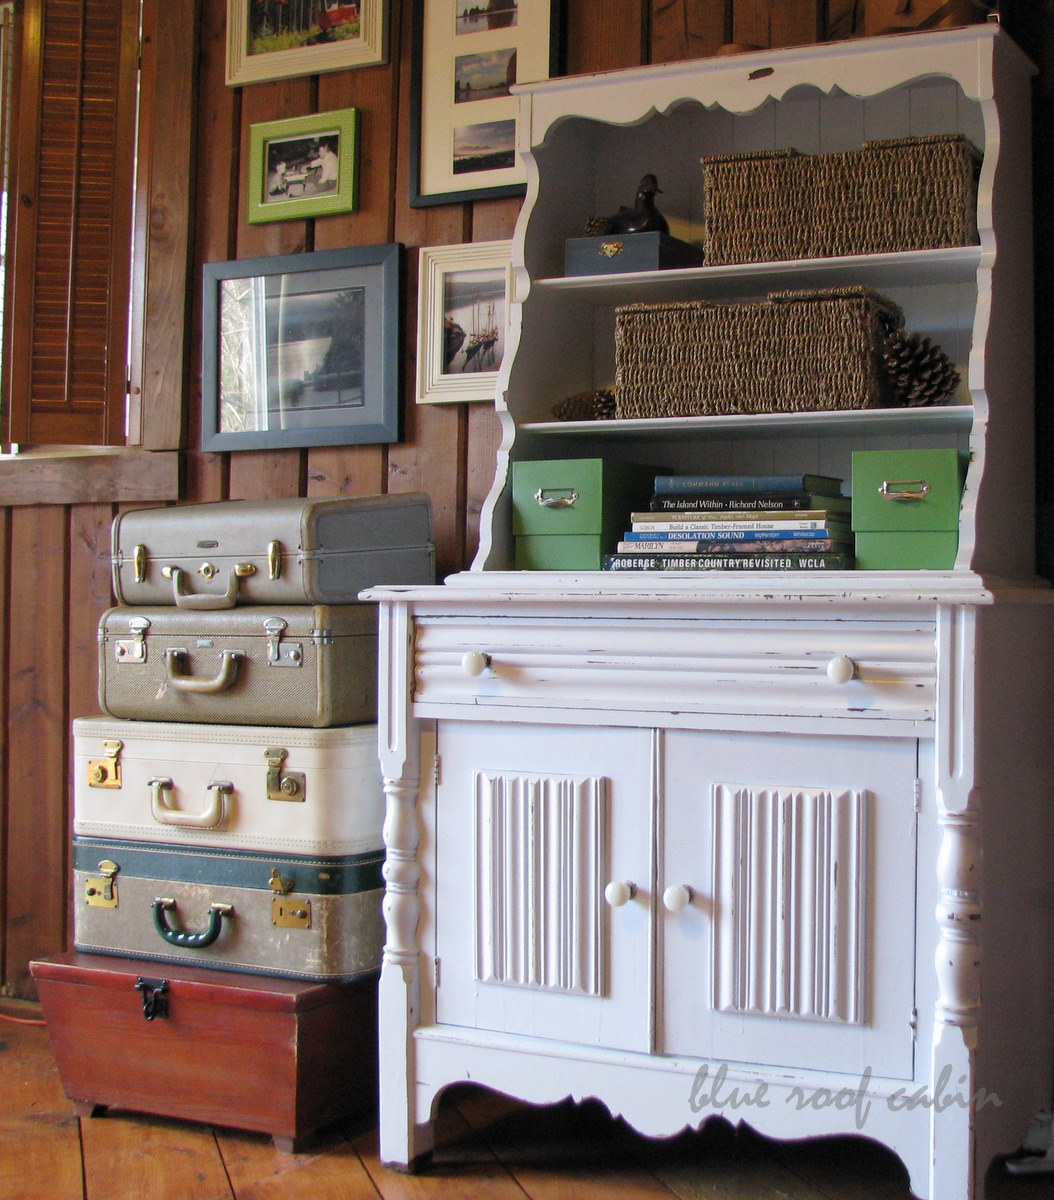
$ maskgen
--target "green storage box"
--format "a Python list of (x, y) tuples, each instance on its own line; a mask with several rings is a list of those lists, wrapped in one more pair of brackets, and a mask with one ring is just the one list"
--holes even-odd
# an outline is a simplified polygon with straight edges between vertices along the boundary
[(952, 569), (957, 552), (960, 502), (968, 455), (953, 449), (926, 450), (858, 451), (852, 454), (852, 524), (857, 568), (875, 570)]
[(525, 570), (600, 570), (603, 554), (612, 553), (629, 524), (630, 512), (646, 507), (653, 490), (654, 477), (662, 468), (592, 458), (515, 462), (512, 468), (513, 525), (516, 547), (515, 568)]

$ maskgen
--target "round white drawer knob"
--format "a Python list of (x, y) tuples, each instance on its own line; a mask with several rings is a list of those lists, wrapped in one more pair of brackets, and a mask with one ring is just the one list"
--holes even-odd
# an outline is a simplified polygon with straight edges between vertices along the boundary
[(666, 888), (662, 897), (664, 906), (669, 912), (674, 913), (680, 912), (691, 903), (694, 895), (692, 888), (687, 885), (672, 885)]
[(635, 884), (627, 881), (613, 880), (606, 885), (604, 893), (606, 902), (613, 907), (621, 907), (636, 896), (637, 888)]
[(826, 669), (827, 676), (833, 683), (840, 684), (846, 683), (855, 677), (857, 672), (857, 667), (854, 661), (846, 656), (838, 656), (831, 659), (828, 663)]
[(475, 678), (480, 676), (491, 667), (491, 658), (488, 654), (478, 651), (471, 651), (464, 654), (461, 661), (462, 668), (468, 676)]

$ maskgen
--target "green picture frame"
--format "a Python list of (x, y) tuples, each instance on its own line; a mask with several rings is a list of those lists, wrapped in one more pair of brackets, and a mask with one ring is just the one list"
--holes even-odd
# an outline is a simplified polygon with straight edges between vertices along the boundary
[(252, 224), (288, 219), (303, 219), (356, 211), (358, 202), (359, 109), (350, 108), (250, 125), (247, 191), (247, 221)]

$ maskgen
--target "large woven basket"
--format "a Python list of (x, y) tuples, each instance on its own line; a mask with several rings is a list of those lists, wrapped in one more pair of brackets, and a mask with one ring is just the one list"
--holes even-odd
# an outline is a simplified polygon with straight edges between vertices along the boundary
[(894, 252), (977, 244), (976, 183), (980, 154), (964, 136), (951, 135), (868, 142), (858, 151), (804, 155), (794, 150), (753, 152), (703, 157), (705, 218), (705, 262), (716, 265)]
[(615, 328), (616, 366), (615, 380), (616, 418), (630, 418), (857, 409), (886, 406), (892, 402), (887, 374), (882, 367), (881, 350), (887, 334), (903, 326), (903, 314), (892, 301), (863, 286), (824, 290), (771, 293), (766, 301), (731, 304), (695, 302), (628, 305), (616, 309)]

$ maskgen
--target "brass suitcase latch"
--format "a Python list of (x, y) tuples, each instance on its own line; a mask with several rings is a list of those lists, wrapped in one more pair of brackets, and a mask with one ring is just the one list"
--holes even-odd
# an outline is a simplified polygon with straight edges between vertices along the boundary
[(264, 750), (266, 765), (266, 792), (268, 800), (302, 802), (306, 801), (306, 775), (301, 772), (282, 772), (282, 766), (289, 752), (285, 748), (271, 747)]
[(88, 761), (88, 787), (120, 789), (122, 785), (120, 754), (123, 744), (121, 740), (103, 741), (103, 747), (106, 757)]
[(292, 890), (295, 881), (282, 876), (278, 868), (273, 868), (270, 873), (269, 885), (274, 893), (272, 900), (271, 911), (272, 924), (277, 927), (307, 929), (311, 927), (311, 901), (303, 898), (295, 898), (288, 895)]
[(116, 877), (120, 866), (111, 860), (101, 860), (98, 865), (99, 875), (85, 878), (85, 901), (91, 907), (118, 908), (118, 889)]

